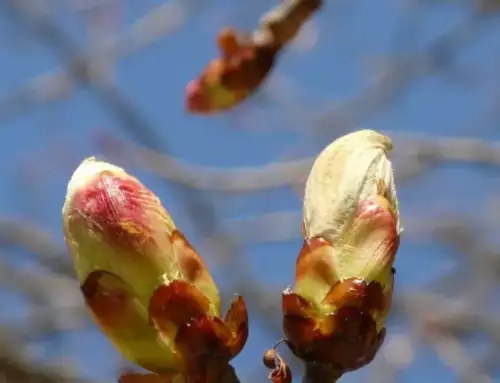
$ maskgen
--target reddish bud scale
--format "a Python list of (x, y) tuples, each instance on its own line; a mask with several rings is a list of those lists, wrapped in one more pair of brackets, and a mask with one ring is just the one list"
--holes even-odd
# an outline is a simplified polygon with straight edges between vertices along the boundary
[[(328, 314), (320, 315), (291, 315), (285, 314), (283, 324), (287, 338), (287, 343), (294, 354), (305, 361), (331, 365), (344, 372), (358, 369), (371, 362), (382, 343), (385, 336), (385, 327), (377, 332), (376, 323), (369, 312), (357, 307), (346, 305), (335, 310)], [(292, 306), (307, 306), (306, 302), (294, 302), (295, 297), (291, 294), (283, 299), (284, 311), (298, 311)], [(362, 306), (366, 304), (358, 302), (357, 306)], [(304, 311), (310, 311), (308, 306)]]
[(172, 244), (174, 248), (174, 251), (181, 255), (177, 257), (177, 261), (182, 272), (186, 280), (190, 282), (194, 282), (204, 278), (211, 278), (208, 274), (208, 270), (203, 260), (197, 252), (188, 241), (181, 231), (177, 230), (174, 230), (170, 238)]
[(334, 283), (336, 279), (334, 268), (330, 258), (325, 253), (322, 249), (331, 246), (329, 242), (322, 238), (318, 238), (308, 239), (304, 241), (296, 262), (296, 274), (295, 278), (296, 282), (300, 281), (304, 277), (309, 274), (314, 274), (316, 278), (321, 280), (330, 285)]
[(335, 284), (325, 298), (324, 303), (337, 307), (329, 313), (321, 313), (310, 303), (305, 299), (293, 293), (284, 293), (283, 298), (283, 306), (284, 320), (283, 324), (290, 348), (295, 355), (307, 361), (332, 364), (343, 371), (354, 370), (371, 361), (382, 342), (386, 329), (377, 332), (376, 324), (370, 313), (384, 310), (386, 305), (383, 291), (378, 281), (367, 284), (362, 279), (352, 278)]
[(362, 278), (349, 278), (335, 284), (331, 289), (324, 299), (322, 303), (336, 306), (337, 307), (354, 307), (368, 313), (375, 311), (383, 311), (386, 307), (383, 290), (379, 282), (374, 281), (367, 284)]
[(200, 291), (193, 286), (183, 281), (174, 281), (168, 285), (162, 285), (156, 290), (151, 299), (149, 307), (149, 313), (152, 318), (156, 318), (157, 323), (160, 327), (164, 326), (168, 329), (167, 324), (171, 323), (177, 327), (182, 326), (190, 320), (207, 312), (209, 307), (209, 302), (206, 296)]
[(208, 300), (202, 292), (192, 285), (183, 281), (175, 281), (169, 284), (161, 286), (155, 291), (149, 306), (149, 311), (152, 321), (161, 333), (173, 338), (178, 351), (183, 356), (184, 368), (194, 383), (211, 383), (224, 370), (228, 362), (241, 351), (248, 337), (248, 317), (245, 303), (241, 297), (237, 297), (232, 303), (224, 320), (206, 314), (208, 310)]
[[(393, 289), (386, 290), (378, 280), (367, 282), (363, 277), (339, 278), (332, 254), (333, 245), (321, 237), (317, 237), (305, 240), (297, 259), (296, 274), (296, 284), (308, 278), (322, 284), (332, 286), (321, 301), (314, 303), (299, 295), (288, 291), (283, 294), (283, 324), (288, 344), (293, 353), (307, 362), (327, 364), (342, 372), (355, 370), (369, 363), (375, 356), (385, 337), (385, 328), (378, 329), (375, 317), (389, 311)], [(357, 238), (363, 239), (362, 233), (373, 233), (380, 229), (384, 234), (381, 240), (386, 249), (377, 260), (384, 265), (391, 265), (399, 243), (399, 236), (396, 230), (396, 219), (384, 197), (379, 196), (359, 203), (355, 215), (353, 227), (358, 231)]]
[(124, 328), (130, 324), (133, 314), (131, 303), (133, 292), (124, 283), (120, 284), (115, 283), (118, 277), (104, 271), (98, 271), (91, 274), (81, 287), (87, 305), (90, 309), (96, 321), (104, 330)]

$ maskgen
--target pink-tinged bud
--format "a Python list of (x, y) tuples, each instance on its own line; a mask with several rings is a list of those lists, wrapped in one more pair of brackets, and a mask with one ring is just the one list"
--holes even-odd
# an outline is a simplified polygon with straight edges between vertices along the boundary
[[(163, 374), (180, 373), (187, 383), (194, 382), (203, 383), (227, 364), (244, 346), (248, 333), (248, 321), (245, 303), (241, 297), (235, 299), (224, 321), (220, 316), (220, 300), (218, 290), (203, 260), (178, 229), (156, 195), (138, 180), (120, 168), (94, 158), (87, 158), (75, 171), (69, 183), (63, 211), (63, 224), (66, 243), (71, 254), (86, 304), (103, 332), (129, 360), (153, 372)], [(209, 362), (215, 356), (218, 362), (208, 369)]]
[(185, 104), (187, 110), (192, 112), (208, 114), (208, 113), (212, 112), (211, 107), (211, 100), (203, 85), (199, 79), (191, 80), (186, 87)]
[(306, 184), (304, 203), (303, 222), (304, 243), (298, 258), (294, 291), (286, 290), (283, 295), (284, 329), (288, 338), (287, 342), (294, 353), (305, 361), (329, 365), (342, 372), (354, 370), (368, 364), (374, 357), (385, 337), (385, 320), (390, 308), (393, 288), (393, 265), (401, 231), (398, 202), (395, 189), (391, 164), (386, 155), (392, 147), (390, 139), (374, 131), (365, 130), (349, 134), (336, 140), (323, 151), (315, 161)]
[(277, 48), (273, 46), (269, 47), (259, 45), (245, 36), (230, 28), (225, 28), (218, 34), (217, 43), (221, 56), (211, 60), (196, 79), (190, 82), (186, 88), (185, 97), (185, 103), (187, 111), (198, 114), (214, 114), (232, 109), (252, 95), (262, 83), (274, 65)]
[(212, 60), (198, 77), (190, 81), (186, 87), (185, 94), (185, 106), (187, 111), (196, 114), (214, 114), (229, 110), (233, 108), (241, 102), (246, 97), (248, 92), (244, 89), (232, 89), (225, 84), (223, 80), (225, 71), (227, 70), (225, 62), (219, 58)]

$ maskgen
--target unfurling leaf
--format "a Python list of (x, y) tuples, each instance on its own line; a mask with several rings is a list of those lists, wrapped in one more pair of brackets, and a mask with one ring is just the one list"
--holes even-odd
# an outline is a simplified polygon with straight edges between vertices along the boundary
[(102, 331), (126, 358), (154, 374), (126, 374), (121, 382), (155, 382), (160, 380), (171, 383), (214, 383), (233, 357), (242, 350), (248, 335), (248, 317), (244, 300), (240, 296), (234, 300), (225, 318), (221, 316), (218, 290), (203, 260), (178, 229), (156, 195), (138, 180), (120, 168), (108, 163), (89, 157), (76, 169), (69, 183), (62, 214), (65, 239), (74, 264), (86, 305)]
[(294, 354), (303, 359), (306, 363), (330, 366), (335, 373), (355, 370), (369, 363), (376, 354), (385, 337), (385, 321), (391, 305), (394, 278), (393, 265), (402, 230), (399, 215), (399, 207), (394, 184), (392, 168), (386, 154), (393, 148), (390, 139), (374, 131), (363, 130), (339, 138), (322, 151), (314, 163), (306, 184), (303, 211), (303, 223), (304, 243), (297, 260), (294, 291), (287, 289), (283, 295), (283, 323), (288, 345)]

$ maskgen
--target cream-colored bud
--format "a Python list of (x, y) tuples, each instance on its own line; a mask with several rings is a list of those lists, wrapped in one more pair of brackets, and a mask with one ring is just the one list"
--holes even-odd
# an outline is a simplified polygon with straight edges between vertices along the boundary
[(392, 141), (387, 137), (372, 130), (361, 130), (344, 136), (336, 140), (323, 150), (314, 163), (307, 181), (305, 190), (303, 214), (304, 220), (304, 237), (308, 238), (321, 237), (334, 244), (340, 240), (344, 233), (351, 226), (357, 210), (359, 202), (377, 197), (381, 181), (386, 187), (386, 197), (396, 218), (397, 234), (401, 233), (402, 229), (400, 222), (398, 201), (394, 183), (392, 166), (386, 155), (392, 148)]
[[(392, 148), (392, 140), (374, 131), (364, 130), (345, 135), (332, 143), (316, 158), (306, 184), (303, 213), (304, 242), (296, 262), (295, 289), (285, 291), (283, 295), (284, 329), (295, 355), (343, 370), (350, 371), (360, 368), (372, 360), (382, 343), (385, 335), (385, 322), (391, 306), (394, 282), (394, 263), (401, 231), (398, 202), (396, 194), (391, 163), (386, 156)], [(350, 323), (345, 328), (338, 323)], [(325, 342), (332, 339), (336, 342)]]

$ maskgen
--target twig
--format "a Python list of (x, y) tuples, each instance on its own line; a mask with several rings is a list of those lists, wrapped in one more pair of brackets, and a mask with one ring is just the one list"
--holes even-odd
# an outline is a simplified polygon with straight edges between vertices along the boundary
[[(232, 169), (206, 166), (185, 163), (175, 158), (144, 147), (135, 143), (123, 142), (111, 137), (102, 137), (96, 141), (101, 151), (116, 159), (125, 159), (134, 165), (151, 172), (167, 180), (196, 189), (227, 193), (244, 193), (303, 184), (315, 157), (271, 163), (258, 167), (240, 167)], [(388, 132), (389, 136), (394, 137), (395, 148), (394, 155), (397, 178), (399, 184), (404, 179), (411, 179), (420, 174), (421, 170), (430, 164), (442, 162), (457, 162), (487, 164), (500, 167), (500, 142), (494, 142), (473, 138), (420, 137), (409, 134), (401, 135), (395, 135)], [(412, 166), (405, 168), (397, 167), (405, 162)], [(412, 171), (412, 167), (416, 167), (416, 171)]]
[[(122, 34), (118, 36), (113, 35), (106, 38), (99, 44), (97, 51), (95, 47), (89, 47), (81, 60), (92, 63), (94, 58), (100, 52), (106, 52), (106, 54), (116, 58), (122, 58), (136, 53), (159, 39), (172, 34), (181, 27), (187, 21), (188, 15), (201, 6), (201, 2), (197, 0), (189, 0), (176, 2), (167, 2), (151, 10), (145, 15), (137, 20)], [(78, 84), (78, 79), (75, 79), (73, 73), (65, 68), (56, 68), (50, 71), (29, 80), (19, 89), (12, 92), (0, 101), (0, 119), (12, 118), (22, 113), (29, 107), (33, 107), (39, 104), (55, 101), (67, 97), (74, 91)]]

